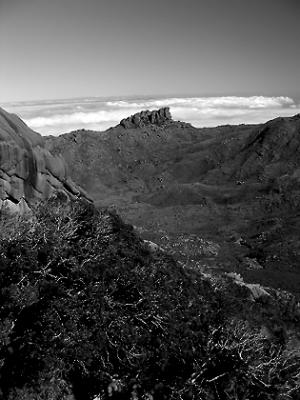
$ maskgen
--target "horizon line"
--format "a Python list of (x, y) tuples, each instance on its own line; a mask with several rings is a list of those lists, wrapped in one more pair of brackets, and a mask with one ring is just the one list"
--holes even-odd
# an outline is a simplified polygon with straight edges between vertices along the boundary
[(7, 105), (21, 104), (28, 103), (38, 103), (57, 102), (61, 101), (64, 102), (73, 100), (73, 101), (85, 99), (92, 99), (107, 100), (114, 99), (112, 100), (133, 99), (142, 99), (175, 98), (196, 98), (235, 97), (243, 97), (247, 98), (254, 97), (264, 97), (268, 98), (275, 97), (288, 97), (292, 99), (297, 102), (300, 98), (292, 96), (285, 94), (244, 94), (234, 94), (230, 93), (226, 94), (200, 94), (171, 93), (167, 94), (145, 94), (123, 95), (96, 95), (80, 96), (68, 97), (46, 98), (42, 98), (27, 100), (13, 100), (0, 102), (0, 104)]

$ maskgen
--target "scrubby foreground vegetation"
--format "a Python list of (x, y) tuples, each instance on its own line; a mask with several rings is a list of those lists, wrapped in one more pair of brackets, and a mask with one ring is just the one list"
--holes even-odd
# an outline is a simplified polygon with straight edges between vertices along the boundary
[(289, 332), (278, 336), (270, 323), (268, 336), (262, 334), (261, 325), (262, 317), (269, 321), (276, 317), (287, 326), (287, 319), (296, 326), (299, 321), (295, 311), (291, 312), (286, 303), (273, 305), (244, 298), (238, 301), (236, 292), (231, 292), (228, 282), (206, 278), (199, 272), (186, 269), (177, 265), (172, 258), (163, 253), (152, 253), (134, 233), (131, 227), (125, 224), (114, 214), (95, 210), (92, 206), (79, 203), (61, 205), (53, 201), (36, 209), (31, 217), (26, 219), (1, 217), (0, 242), (0, 398), (6, 400), (34, 399), (39, 400), (137, 399), (230, 399), (235, 400), (298, 399), (300, 388), (300, 358), (296, 344), (292, 345)]

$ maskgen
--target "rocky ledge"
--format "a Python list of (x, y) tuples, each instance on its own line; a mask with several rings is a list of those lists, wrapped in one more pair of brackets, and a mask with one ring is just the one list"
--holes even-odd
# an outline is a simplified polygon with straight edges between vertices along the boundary
[(125, 129), (136, 128), (140, 128), (149, 125), (156, 125), (161, 126), (168, 122), (172, 121), (172, 118), (169, 107), (165, 107), (158, 110), (149, 111), (148, 110), (137, 113), (131, 116), (120, 121), (120, 125)]

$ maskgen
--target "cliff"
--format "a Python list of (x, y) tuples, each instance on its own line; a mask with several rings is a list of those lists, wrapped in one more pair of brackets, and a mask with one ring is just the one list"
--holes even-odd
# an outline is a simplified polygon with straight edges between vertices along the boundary
[(60, 195), (67, 199), (73, 199), (86, 196), (82, 189), (75, 185), (69, 177), (65, 163), (62, 157), (58, 155), (54, 156), (44, 147), (44, 141), (41, 135), (29, 128), (20, 118), (15, 115), (11, 114), (0, 108), (0, 210), (5, 209), (24, 212), (33, 204), (37, 201), (47, 199), (54, 195)]

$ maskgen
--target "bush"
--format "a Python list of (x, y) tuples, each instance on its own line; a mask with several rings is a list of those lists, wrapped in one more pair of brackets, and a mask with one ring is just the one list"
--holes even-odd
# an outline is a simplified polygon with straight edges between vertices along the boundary
[(180, 267), (168, 256), (162, 253), (153, 254), (142, 245), (130, 226), (124, 224), (116, 214), (95, 210), (93, 206), (81, 203), (61, 204), (51, 201), (35, 209), (30, 219), (13, 217), (1, 219), (0, 250), (0, 388), (2, 399), (73, 399), (80, 400), (117, 398), (128, 399), (252, 399), (296, 399), (299, 388), (299, 354), (287, 354), (285, 348), (267, 340), (248, 322), (233, 318), (228, 311), (226, 296), (195, 271), (187, 271)]

